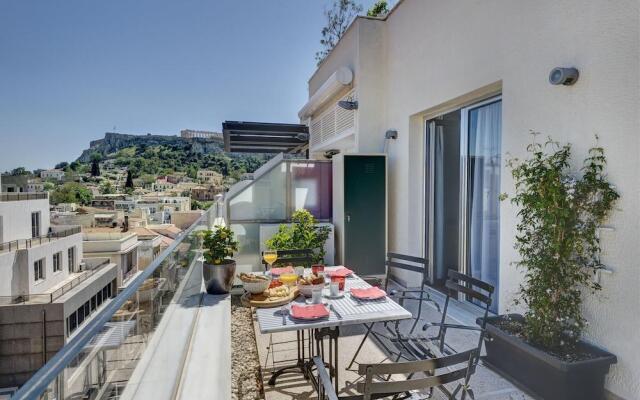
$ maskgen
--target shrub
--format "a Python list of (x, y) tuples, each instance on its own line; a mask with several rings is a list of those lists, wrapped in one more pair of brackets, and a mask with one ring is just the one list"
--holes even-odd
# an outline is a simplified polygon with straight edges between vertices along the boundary
[(233, 231), (226, 227), (218, 227), (218, 229), (203, 231), (202, 235), (203, 239), (204, 255), (206, 262), (209, 264), (219, 265), (223, 263), (225, 259), (233, 257), (234, 252), (238, 252), (238, 242), (235, 241)]
[(607, 162), (602, 147), (591, 147), (579, 173), (570, 172), (571, 145), (562, 146), (550, 140), (543, 144), (536, 143), (534, 133), (534, 142), (526, 148), (530, 156), (524, 162), (513, 158), (507, 162), (515, 181), (515, 195), (511, 201), (519, 207), (516, 241), (515, 247), (522, 258), (515, 264), (525, 269), (525, 278), (516, 304), (524, 303), (528, 309), (525, 315), (525, 335), (529, 341), (548, 349), (565, 351), (574, 348), (581, 335), (586, 323), (581, 311), (582, 289), (601, 290), (600, 286), (591, 279), (593, 272), (603, 267), (599, 257), (600, 243), (597, 231), (599, 227), (609, 216), (619, 195), (607, 180), (604, 171)]
[(323, 261), (325, 254), (324, 245), (330, 234), (330, 228), (326, 226), (320, 226), (316, 224), (316, 220), (309, 211), (302, 209), (294, 212), (292, 216), (292, 222), (290, 226), (285, 224), (280, 225), (277, 233), (270, 239), (266, 241), (266, 246), (271, 250), (293, 250), (310, 249), (314, 252), (314, 257), (313, 261), (317, 263)]

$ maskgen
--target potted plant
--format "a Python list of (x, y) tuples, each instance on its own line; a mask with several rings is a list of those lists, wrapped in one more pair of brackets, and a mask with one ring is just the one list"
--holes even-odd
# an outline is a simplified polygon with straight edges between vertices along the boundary
[(510, 159), (507, 164), (515, 180), (515, 194), (511, 200), (518, 208), (517, 234), (515, 240), (520, 259), (515, 265), (524, 270), (524, 278), (516, 304), (526, 307), (525, 315), (509, 314), (487, 318), (486, 362), (544, 399), (604, 399), (604, 381), (610, 366), (618, 361), (614, 355), (581, 340), (581, 333), (587, 324), (581, 309), (584, 292), (602, 289), (593, 279), (594, 272), (604, 267), (599, 260), (600, 248), (598, 229), (611, 213), (619, 195), (607, 180), (604, 171), (607, 162), (601, 147), (591, 148), (579, 173), (570, 173), (571, 145), (562, 146), (550, 140), (543, 144), (534, 142), (527, 149), (529, 156), (526, 160)]
[(292, 222), (290, 225), (284, 224), (280, 225), (277, 233), (265, 243), (269, 250), (300, 250), (309, 249), (313, 251), (313, 263), (322, 263), (325, 255), (325, 244), (329, 236), (331, 229), (327, 226), (322, 226), (318, 225), (313, 215), (308, 211), (304, 209), (300, 209), (293, 213), (291, 218)]
[(235, 275), (236, 263), (231, 258), (238, 249), (238, 242), (235, 241), (233, 232), (228, 227), (218, 227), (214, 230), (208, 230), (202, 232), (204, 252), (203, 276), (208, 294), (227, 294), (231, 289)]

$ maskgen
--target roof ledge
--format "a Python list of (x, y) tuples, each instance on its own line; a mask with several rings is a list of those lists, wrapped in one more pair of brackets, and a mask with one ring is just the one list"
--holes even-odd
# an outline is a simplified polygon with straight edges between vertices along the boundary
[(353, 72), (347, 67), (344, 66), (337, 69), (320, 87), (309, 99), (307, 103), (302, 107), (298, 114), (299, 118), (303, 120), (311, 116), (317, 110), (321, 107), (344, 87), (351, 84), (353, 80)]

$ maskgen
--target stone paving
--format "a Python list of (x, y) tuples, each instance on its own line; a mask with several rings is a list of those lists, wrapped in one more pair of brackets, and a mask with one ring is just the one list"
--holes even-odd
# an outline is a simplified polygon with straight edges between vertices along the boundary
[[(260, 334), (254, 315), (254, 327), (256, 332), (258, 351), (261, 364), (263, 368), (263, 377), (266, 400), (307, 399), (317, 399), (317, 394), (300, 373), (294, 372), (280, 376), (276, 385), (272, 387), (267, 384), (273, 370), (283, 365), (290, 364), (296, 355), (295, 348), (295, 332), (274, 334), (273, 342), (290, 342), (275, 346), (275, 363), (271, 354), (267, 357), (267, 347), (271, 336)], [(480, 365), (471, 380), (471, 384), (477, 400), (527, 400), (532, 399), (514, 386), (514, 385), (483, 365)], [(364, 334), (364, 328), (359, 326), (341, 328), (341, 335), (339, 341), (340, 395), (358, 394), (355, 390), (355, 384), (361, 379), (357, 373), (357, 363), (349, 372), (345, 370)], [(370, 363), (389, 362), (382, 348), (373, 341), (368, 339), (356, 360), (363, 363)], [(477, 333), (451, 330), (447, 334), (448, 344), (457, 349), (467, 349), (473, 347), (478, 339)], [(423, 308), (422, 319), (426, 321), (439, 321), (441, 316), (432, 305)], [(405, 307), (416, 314), (417, 302), (410, 302)], [(446, 399), (441, 393), (436, 391), (432, 399)], [(410, 329), (410, 322), (403, 322), (402, 327), (406, 330)], [(391, 379), (402, 380), (402, 376), (395, 376)], [(451, 322), (463, 322), (451, 319)], [(424, 398), (423, 395), (415, 398)]]

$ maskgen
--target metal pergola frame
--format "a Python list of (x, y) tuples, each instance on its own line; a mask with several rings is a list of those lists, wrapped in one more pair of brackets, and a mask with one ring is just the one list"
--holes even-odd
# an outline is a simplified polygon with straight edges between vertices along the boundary
[(309, 131), (308, 126), (300, 124), (268, 123), (258, 122), (230, 121), (225, 121), (222, 125), (225, 151), (229, 152), (260, 153), (303, 153), (308, 149), (309, 139)]

